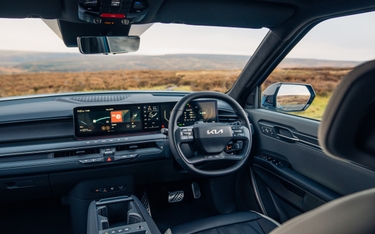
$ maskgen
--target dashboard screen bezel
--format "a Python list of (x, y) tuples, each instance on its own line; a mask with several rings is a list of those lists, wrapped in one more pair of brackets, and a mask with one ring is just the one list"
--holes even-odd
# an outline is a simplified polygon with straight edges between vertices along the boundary
[[(168, 121), (164, 119), (163, 115), (165, 110), (167, 113), (173, 109), (177, 102), (159, 102), (155, 103), (150, 103), (128, 104), (99, 105), (95, 105), (79, 106), (73, 108), (73, 120), (74, 136), (78, 139), (82, 138), (105, 137), (109, 137), (113, 136), (141, 134), (154, 133), (160, 133), (162, 128), (168, 128)], [(124, 130), (104, 131), (80, 132), (80, 126), (82, 126), (78, 123), (79, 119), (78, 116), (81, 114), (87, 114), (92, 113), (96, 114), (99, 112), (115, 112), (125, 110), (133, 110), (139, 108), (141, 112), (142, 116), (139, 122), (140, 126), (136, 126), (135, 130), (128, 129)], [(147, 106), (158, 106), (159, 120), (159, 127), (147, 129), (149, 127), (144, 124), (150, 122), (142, 115), (146, 113), (143, 108)], [(217, 100), (212, 99), (208, 100), (195, 100), (190, 103), (195, 104), (203, 103), (212, 102), (214, 106), (215, 118), (214, 122), (218, 122), (218, 111)], [(193, 122), (186, 123), (182, 121), (184, 123), (180, 126), (185, 126), (192, 125)], [(107, 126), (113, 123), (107, 123)], [(89, 111), (87, 112), (80, 112), (82, 111)], [(178, 120), (181, 121), (181, 118)]]

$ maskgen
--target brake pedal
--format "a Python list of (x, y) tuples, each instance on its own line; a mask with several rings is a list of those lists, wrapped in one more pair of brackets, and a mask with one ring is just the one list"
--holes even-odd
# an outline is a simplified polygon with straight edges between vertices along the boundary
[(191, 185), (192, 190), (194, 199), (199, 199), (201, 196), (201, 191), (198, 183), (197, 182), (193, 182)]
[(179, 191), (170, 192), (168, 196), (168, 202), (171, 203), (181, 202), (184, 198), (184, 192), (183, 190), (179, 190)]
[(148, 199), (147, 192), (145, 191), (142, 197), (141, 202), (142, 204), (145, 208), (148, 213), (149, 213), (150, 217), (152, 217), (151, 215), (151, 211), (150, 204)]

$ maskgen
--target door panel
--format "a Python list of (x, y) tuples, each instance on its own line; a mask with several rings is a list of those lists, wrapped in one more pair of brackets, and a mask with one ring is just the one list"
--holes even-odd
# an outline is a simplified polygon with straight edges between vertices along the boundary
[(258, 200), (263, 208), (265, 213), (279, 221), (283, 222), (299, 214), (310, 210), (338, 197), (373, 187), (375, 186), (375, 172), (366, 169), (355, 164), (334, 159), (325, 155), (318, 145), (317, 134), (319, 122), (299, 117), (262, 109), (248, 109), (249, 118), (254, 127), (253, 156), (252, 164), (250, 169), (254, 188), (257, 193)]
[(284, 161), (281, 161), (273, 157), (261, 155), (253, 158), (252, 170), (258, 192), (263, 204), (265, 213), (280, 222), (283, 222), (293, 217), (302, 213), (313, 209), (327, 202), (340, 197), (340, 195), (291, 169), (290, 164)]

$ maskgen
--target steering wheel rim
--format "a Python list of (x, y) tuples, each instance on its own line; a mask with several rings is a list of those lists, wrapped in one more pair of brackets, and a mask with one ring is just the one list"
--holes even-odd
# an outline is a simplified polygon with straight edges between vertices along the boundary
[[(169, 143), (172, 153), (179, 164), (181, 166), (187, 171), (192, 174), (203, 176), (223, 176), (235, 172), (243, 166), (247, 160), (250, 154), (252, 142), (252, 135), (249, 121), (245, 112), (241, 106), (232, 98), (228, 95), (216, 92), (195, 92), (187, 95), (180, 100), (175, 106), (171, 112), (168, 128)], [(186, 157), (181, 148), (182, 143), (187, 143), (180, 140), (181, 130), (182, 128), (177, 125), (178, 118), (182, 115), (187, 103), (200, 98), (210, 98), (222, 100), (230, 105), (235, 113), (238, 117), (240, 122), (238, 129), (242, 129), (244, 133), (240, 138), (240, 139), (245, 141), (244, 146), (239, 155), (234, 155), (225, 153), (224, 150), (219, 154), (215, 154), (214, 156), (206, 155), (201, 156), (198, 160), (194, 159), (190, 159)], [(234, 160), (235, 162), (233, 165), (223, 169), (213, 170), (205, 170), (195, 167), (194, 164), (204, 162), (223, 160)], [(234, 125), (221, 124), (212, 125), (213, 127), (222, 126), (220, 130), (224, 128), (230, 127), (227, 132), (231, 130), (231, 134), (233, 135), (233, 139), (238, 139), (237, 134), (232, 130)], [(196, 128), (198, 125), (194, 124), (194, 131), (196, 134)]]

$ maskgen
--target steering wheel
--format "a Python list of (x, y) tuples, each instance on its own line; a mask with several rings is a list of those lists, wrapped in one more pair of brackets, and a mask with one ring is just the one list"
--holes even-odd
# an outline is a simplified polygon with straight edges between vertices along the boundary
[[(214, 92), (195, 92), (185, 96), (176, 104), (171, 113), (168, 128), (168, 134), (171, 151), (179, 165), (191, 174), (207, 176), (222, 176), (234, 172), (244, 165), (250, 153), (252, 140), (252, 135), (249, 121), (245, 112), (241, 106), (232, 98), (225, 94)], [(177, 125), (178, 119), (182, 115), (186, 105), (195, 99), (201, 98), (212, 98), (224, 101), (230, 105), (240, 121), (240, 125), (231, 125), (223, 123), (212, 123), (196, 122), (193, 126), (181, 127)], [(218, 162), (220, 161), (232, 161), (233, 163), (228, 167), (216, 169), (204, 169), (198, 167), (201, 165), (210, 162)], [(230, 142), (236, 145), (238, 150), (234, 153), (229, 153), (226, 149)]]

